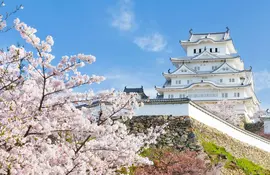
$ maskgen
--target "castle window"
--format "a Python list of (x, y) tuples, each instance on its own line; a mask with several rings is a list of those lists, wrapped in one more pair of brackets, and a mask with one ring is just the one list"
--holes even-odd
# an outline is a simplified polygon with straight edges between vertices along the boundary
[(185, 95), (184, 94), (180, 94), (179, 97), (181, 98), (185, 98)]
[(200, 69), (200, 67), (198, 66), (196, 66), (194, 67), (195, 71), (199, 71)]
[(194, 53), (196, 53), (196, 49), (194, 49)]
[(210, 52), (212, 53), (212, 48), (210, 48)]
[(240, 97), (240, 93), (234, 93), (234, 97)]
[(169, 94), (168, 97), (169, 98), (173, 98), (175, 96), (173, 94)]
[(228, 97), (228, 93), (222, 93), (222, 98), (227, 98)]
[(218, 48), (215, 48), (215, 52), (218, 52)]
[(227, 66), (226, 68), (222, 68), (223, 71), (226, 71), (224, 70), (228, 71), (229, 69)]
[(229, 81), (230, 82), (235, 82), (235, 79), (234, 78), (230, 78)]
[(181, 80), (176, 80), (176, 84), (181, 84)]
[(181, 72), (187, 72), (187, 70), (186, 69), (182, 69)]
[(220, 79), (220, 83), (223, 83), (223, 79)]
[(190, 82), (190, 80), (187, 80), (187, 84), (191, 83)]
[(203, 50), (199, 49), (199, 53), (201, 53), (201, 51)]
[(212, 70), (216, 70), (217, 68), (217, 66), (212, 66)]

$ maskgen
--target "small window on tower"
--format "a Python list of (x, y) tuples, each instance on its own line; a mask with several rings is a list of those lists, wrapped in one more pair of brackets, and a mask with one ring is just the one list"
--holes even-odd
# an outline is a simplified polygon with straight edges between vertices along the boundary
[(203, 50), (199, 49), (199, 53), (201, 53), (201, 51)]
[(234, 93), (234, 97), (240, 97), (240, 93)]
[(196, 49), (194, 49), (194, 53), (196, 53)]
[(227, 98), (228, 97), (228, 93), (222, 93), (222, 98)]
[(210, 48), (210, 52), (212, 53), (212, 48)]
[(200, 69), (200, 67), (198, 66), (196, 66), (194, 67), (195, 71), (199, 71)]
[(218, 52), (218, 48), (215, 48), (215, 52)]

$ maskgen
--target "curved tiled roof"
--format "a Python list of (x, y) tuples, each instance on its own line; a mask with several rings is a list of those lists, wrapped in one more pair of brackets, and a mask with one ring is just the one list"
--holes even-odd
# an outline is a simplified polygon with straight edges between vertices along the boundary
[(241, 56), (233, 54), (229, 55), (216, 55), (215, 54), (216, 58), (201, 58), (203, 59), (199, 58), (195, 58), (201, 55), (203, 53), (204, 53), (203, 51), (202, 53), (194, 56), (185, 57), (177, 58), (170, 58), (171, 61), (180, 61), (178, 62), (185, 61), (193, 61), (200, 60), (198, 61), (208, 60), (206, 61), (210, 60), (214, 60), (212, 61), (216, 60), (231, 59), (238, 58)]
[(181, 44), (186, 43), (198, 44), (199, 43), (203, 41), (207, 41), (205, 40), (212, 41), (214, 43), (226, 42), (227, 41), (232, 41), (232, 39), (220, 40), (215, 40), (211, 38), (203, 38), (199, 39), (195, 41), (189, 41), (181, 40), (180, 42)]
[[(251, 72), (251, 70), (241, 70), (243, 71), (235, 72), (223, 72), (217, 73), (219, 72), (215, 73), (211, 72), (213, 71), (206, 72), (202, 72), (198, 73), (197, 71), (196, 75), (200, 75), (201, 76), (210, 74), (219, 75), (226, 74), (230, 74), (235, 73), (233, 74), (238, 73), (247, 72)], [(172, 74), (163, 72), (162, 75), (166, 77), (174, 77), (178, 75), (176, 74)], [(186, 76), (193, 75), (195, 74), (181, 74), (182, 77), (183, 75)]]
[[(214, 83), (210, 81), (205, 81), (201, 82), (191, 83), (190, 85), (183, 87), (165, 87), (165, 89), (178, 89), (180, 90), (184, 89), (188, 89), (196, 85), (207, 84), (213, 87), (218, 88), (235, 88), (240, 87), (240, 88), (249, 86), (252, 84), (250, 83), (245, 85), (229, 86), (219, 85)], [(164, 88), (155, 87), (157, 88), (155, 89), (164, 89)]]
[(143, 86), (140, 87), (142, 88), (129, 88), (125, 87), (124, 90), (124, 92), (129, 93), (138, 93), (141, 97), (142, 99), (146, 99), (149, 97), (144, 93)]
[(227, 62), (224, 62), (224, 63), (220, 65), (217, 69), (214, 70), (210, 73), (213, 73), (219, 70), (219, 69), (225, 65), (226, 65), (233, 70), (237, 71), (235, 72), (239, 72), (242, 70), (238, 70), (229, 65)]
[(183, 67), (187, 68), (187, 69), (196, 74), (197, 72), (194, 70), (190, 68), (185, 64), (182, 64), (181, 66), (172, 72), (169, 73), (172, 74), (176, 72), (182, 68)]

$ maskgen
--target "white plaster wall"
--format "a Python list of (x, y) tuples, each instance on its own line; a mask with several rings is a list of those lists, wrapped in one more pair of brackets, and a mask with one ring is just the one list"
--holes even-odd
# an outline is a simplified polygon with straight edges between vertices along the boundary
[(186, 104), (156, 104), (154, 105), (150, 104), (146, 104), (142, 107), (139, 108), (135, 110), (135, 116), (146, 115), (164, 115), (181, 116), (188, 116), (188, 111), (189, 113), (188, 106), (189, 106), (187, 102)]
[[(179, 77), (171, 78), (171, 86), (179, 86), (179, 87), (188, 85), (188, 81), (189, 79), (189, 84), (194, 83), (201, 82), (201, 80), (207, 81), (211, 81), (215, 83), (215, 84), (226, 85), (240, 85), (242, 82), (240, 80), (241, 75), (237, 74), (224, 74), (220, 75), (216, 74), (217, 75), (200, 76), (196, 76), (191, 75), (189, 76), (183, 76), (179, 75)], [(178, 80), (181, 80), (181, 84), (176, 84), (177, 79)], [(233, 82), (231, 82), (228, 80), (232, 78), (234, 78), (235, 81)], [(222, 83), (221, 84), (220, 79), (222, 79)]]
[[(221, 61), (215, 62), (204, 62), (206, 63), (195, 62), (185, 63), (188, 67), (194, 69), (195, 66), (202, 66), (202, 69), (199, 71), (212, 71), (212, 66), (218, 66), (218, 68), (221, 64), (225, 63), (224, 62), (220, 60)], [(229, 65), (234, 68), (240, 70), (244, 70), (244, 65), (243, 61), (242, 61), (239, 59), (228, 59), (226, 60)], [(183, 64), (181, 63), (179, 63), (178, 66), (179, 67)], [(206, 58), (205, 61), (207, 61), (207, 59), (213, 59), (211, 58)]]
[(264, 123), (264, 133), (266, 134), (270, 134), (270, 120), (268, 119), (269, 120), (265, 120)]
[(189, 109), (189, 116), (204, 124), (208, 126), (216, 129), (240, 141), (256, 147), (268, 152), (270, 152), (270, 142), (254, 134), (244, 130), (238, 128), (219, 118), (213, 115), (211, 115), (202, 108), (196, 105), (194, 105), (190, 104)]
[(139, 108), (135, 111), (135, 115), (137, 116), (146, 115), (161, 115), (184, 116), (189, 116), (194, 119), (208, 126), (216, 129), (221, 132), (226, 134), (233, 138), (250, 145), (256, 147), (265, 151), (270, 152), (270, 141), (269, 141), (250, 132), (241, 129), (236, 127), (205, 110), (205, 109), (196, 104), (192, 102), (184, 104), (145, 104), (143, 107)]
[[(205, 87), (198, 88), (200, 87), (193, 88), (186, 90), (181, 90), (167, 91), (162, 94), (164, 94), (164, 98), (169, 98), (169, 95), (173, 95), (173, 98), (178, 98), (182, 97), (179, 94), (184, 95), (192, 100), (217, 100), (236, 99), (241, 99), (249, 97), (246, 93), (244, 93), (248, 87), (244, 88), (226, 89), (218, 89), (207, 86)], [(227, 98), (223, 97), (222, 98), (222, 93), (227, 93), (228, 95), (228, 97)], [(239, 97), (235, 97), (234, 94), (235, 93), (240, 93), (240, 95)], [(202, 95), (204, 94), (209, 94), (207, 95)]]

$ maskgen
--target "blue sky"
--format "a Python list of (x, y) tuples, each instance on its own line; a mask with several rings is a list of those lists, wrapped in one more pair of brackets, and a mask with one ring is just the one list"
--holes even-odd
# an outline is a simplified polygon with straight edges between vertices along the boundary
[[(74, 1), (70, 0), (48, 0), (44, 1), (30, 0), (8, 0), (1, 12), (9, 10), (22, 3), (25, 8), (16, 14), (21, 20), (38, 29), (38, 36), (44, 38), (48, 35), (53, 35), (55, 42), (53, 52), (56, 56), (56, 60), (63, 55), (70, 55), (78, 53), (91, 54), (97, 56), (97, 62), (83, 69), (84, 73), (103, 75), (107, 77), (106, 81), (99, 85), (90, 87), (98, 90), (114, 88), (121, 90), (126, 85), (130, 87), (138, 87), (143, 85), (148, 94), (155, 95), (154, 86), (164, 84), (164, 79), (161, 73), (166, 71), (170, 68), (174, 69), (169, 60), (170, 57), (186, 56), (178, 41), (189, 37), (188, 31), (191, 27), (194, 32), (211, 32), (226, 31), (225, 26), (229, 27), (237, 50), (244, 61), (247, 69), (252, 65), (255, 76), (256, 91), (263, 107), (270, 107), (270, 60), (269, 56), (270, 26), (270, 1), (266, 0), (256, 1), (248, 0), (244, 1), (226, 0), (206, 0), (202, 1), (194, 0), (185, 1), (173, 0), (164, 1), (158, 0), (113, 0), (109, 1), (87, 0)], [(20, 41), (18, 32), (13, 31), (0, 35), (0, 46), (3, 47)]]

